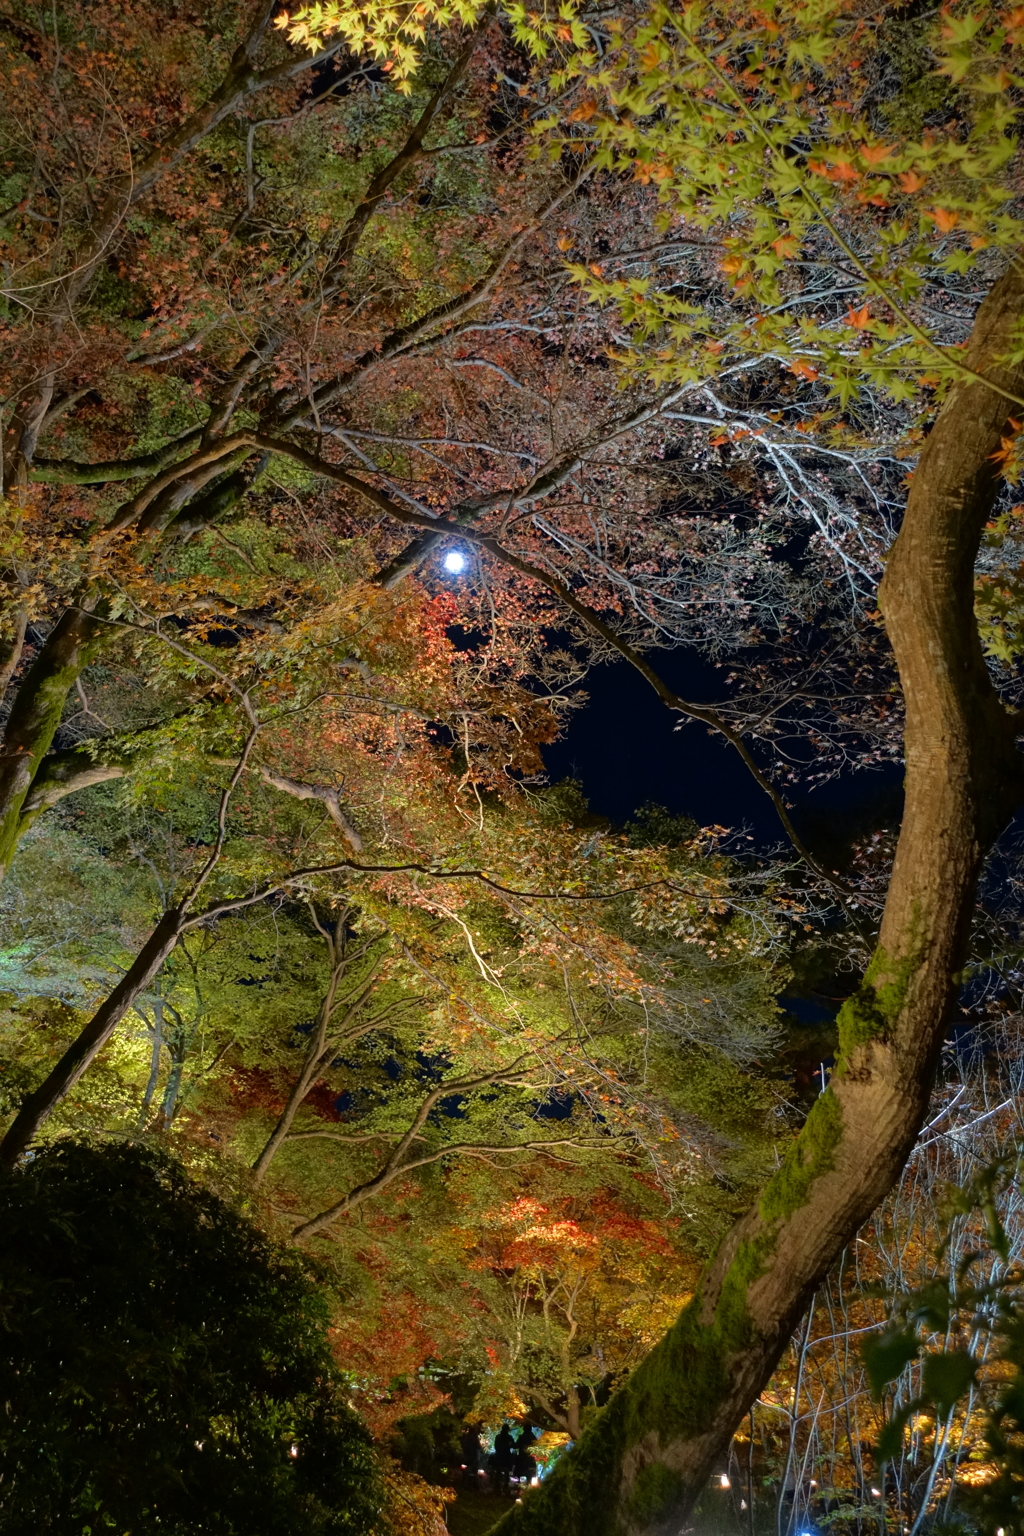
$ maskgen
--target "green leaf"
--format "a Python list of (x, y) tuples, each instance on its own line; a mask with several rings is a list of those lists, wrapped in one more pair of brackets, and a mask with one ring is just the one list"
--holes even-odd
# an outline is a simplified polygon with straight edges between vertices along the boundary
[(929, 1354), (924, 1357), (922, 1377), (924, 1393), (934, 1404), (939, 1414), (944, 1417), (953, 1408), (957, 1401), (969, 1392), (976, 1379), (977, 1362), (968, 1351), (957, 1350), (940, 1353)]
[(862, 1344), (862, 1355), (872, 1392), (876, 1399), (880, 1399), (888, 1383), (898, 1378), (907, 1365), (918, 1356), (920, 1346), (916, 1333), (908, 1328), (870, 1337)]
[(920, 1400), (915, 1400), (904, 1407), (885, 1424), (879, 1436), (875, 1450), (876, 1458), (880, 1463), (888, 1463), (898, 1458), (902, 1448), (904, 1430), (908, 1421), (921, 1405)]

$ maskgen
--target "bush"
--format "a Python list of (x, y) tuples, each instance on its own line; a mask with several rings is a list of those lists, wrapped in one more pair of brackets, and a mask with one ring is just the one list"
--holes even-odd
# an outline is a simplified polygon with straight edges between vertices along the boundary
[(379, 1470), (368, 1432), (347, 1404), (344, 1385), (327, 1349), (327, 1307), (296, 1256), (279, 1249), (216, 1196), (198, 1186), (167, 1156), (138, 1146), (61, 1141), (0, 1183), (0, 1376), (3, 1382), (0, 1427), (0, 1523), (7, 1536), (112, 1532), (129, 1536), (363, 1536), (374, 1524), (381, 1502)]

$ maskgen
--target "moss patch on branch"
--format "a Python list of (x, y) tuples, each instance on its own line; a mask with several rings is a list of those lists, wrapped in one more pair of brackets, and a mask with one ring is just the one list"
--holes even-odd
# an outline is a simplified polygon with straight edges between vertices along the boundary
[(798, 1137), (789, 1149), (780, 1167), (770, 1180), (761, 1198), (759, 1212), (764, 1221), (770, 1223), (786, 1219), (807, 1202), (815, 1181), (833, 1167), (835, 1150), (842, 1136), (843, 1120), (841, 1105), (830, 1087), (818, 1097), (810, 1111)]
[(915, 945), (903, 960), (896, 961), (881, 947), (877, 948), (858, 988), (842, 1006), (837, 1017), (839, 1044), (836, 1071), (841, 1074), (854, 1051), (873, 1040), (886, 1038), (903, 1007), (911, 980), (922, 960)]

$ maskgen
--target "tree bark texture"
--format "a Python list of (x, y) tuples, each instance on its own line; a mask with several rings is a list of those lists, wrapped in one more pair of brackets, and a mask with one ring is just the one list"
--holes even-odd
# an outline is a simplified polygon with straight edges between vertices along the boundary
[(4, 732), (0, 766), (0, 879), (6, 871), (22, 830), (23, 813), (32, 785), (57, 730), (68, 694), (96, 648), (102, 624), (93, 613), (77, 607), (65, 610), (47, 638), (18, 689)]
[[(896, 1181), (923, 1121), (966, 943), (980, 862), (1024, 796), (1024, 771), (1014, 741), (1019, 724), (1003, 707), (989, 679), (973, 614), (973, 572), (981, 534), (997, 493), (993, 460), (1007, 421), (1008, 401), (984, 383), (955, 384), (923, 449), (879, 596), (906, 699), (906, 807), (877, 947), (861, 986), (840, 1012), (837, 1070), (757, 1204), (729, 1233), (679, 1320), (586, 1431), (552, 1476), (498, 1524), (502, 1536), (668, 1536), (679, 1531), (750, 1405), (767, 1382), (820, 1279)], [(1011, 267), (980, 306), (966, 355), (969, 365), (1014, 394), (1024, 389), (1024, 365), (1004, 366), (1014, 325), (1024, 311), (1024, 275)]]

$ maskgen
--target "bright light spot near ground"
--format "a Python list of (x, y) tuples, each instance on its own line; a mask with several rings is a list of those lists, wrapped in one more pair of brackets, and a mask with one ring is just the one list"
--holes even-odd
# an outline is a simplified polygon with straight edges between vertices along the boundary
[(730, 1481), (727, 1475), (722, 1473), (719, 1480), (721, 1488), (727, 1489), (731, 1486)]
[(444, 561), (444, 566), (447, 571), (453, 574), (460, 573), (465, 569), (466, 561), (464, 554), (457, 550), (453, 550), (446, 555)]
[(880, 1494), (880, 1490), (876, 1488), (872, 1487), (871, 1492), (873, 1496), (877, 1497), (881, 1496)]

